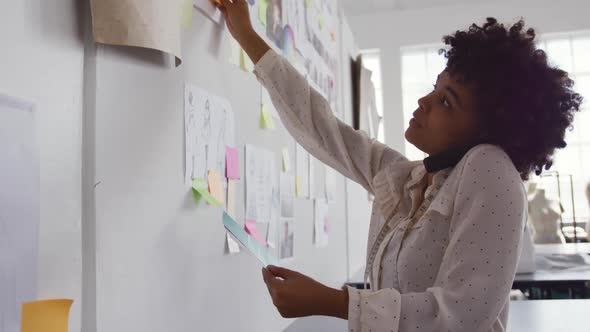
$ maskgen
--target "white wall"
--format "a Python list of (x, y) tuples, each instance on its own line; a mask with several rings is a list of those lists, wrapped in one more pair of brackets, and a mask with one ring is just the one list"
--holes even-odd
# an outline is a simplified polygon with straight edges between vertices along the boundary
[[(369, 225), (370, 221), (371, 206), (369, 202), (366, 190), (356, 182), (346, 179), (346, 209), (347, 239), (347, 278), (349, 281), (356, 282), (360, 280), (364, 269)], [(352, 124), (352, 94), (350, 60), (352, 58), (356, 58), (359, 54), (354, 37), (347, 19), (345, 16), (341, 22), (341, 40), (342, 46), (341, 50), (342, 64), (342, 90), (341, 94), (345, 117), (344, 121), (349, 124)]]
[[(202, 203), (196, 204), (191, 191), (184, 183), (184, 122), (183, 103), (184, 83), (188, 82), (229, 100), (235, 115), (237, 146), (243, 161), (243, 144), (254, 144), (273, 151), (278, 162), (282, 146), (288, 146), (294, 157), (294, 142), (284, 130), (259, 130), (260, 86), (253, 74), (244, 72), (229, 63), (228, 32), (195, 11), (192, 28), (184, 30), (182, 44), (184, 60), (180, 67), (173, 67), (169, 57), (161, 53), (145, 49), (97, 45), (94, 56), (89, 56), (88, 69), (95, 75), (87, 75), (86, 85), (94, 87), (94, 101), (88, 99), (86, 140), (87, 156), (85, 170), (97, 187), (88, 189), (88, 232), (95, 255), (84, 255), (86, 300), (97, 307), (84, 313), (85, 328), (102, 332), (135, 331), (241, 331), (278, 332), (293, 322), (282, 318), (273, 306), (261, 276), (261, 265), (246, 252), (235, 255), (225, 254), (225, 231), (221, 223), (221, 210)], [(314, 248), (313, 243), (313, 201), (297, 199), (295, 205), (295, 259), (280, 264), (304, 273), (333, 287), (340, 287), (346, 281), (347, 267), (344, 180), (341, 176), (336, 189), (336, 202), (328, 208), (333, 226), (327, 248)], [(245, 178), (241, 178), (236, 187), (236, 219), (243, 219)], [(316, 166), (316, 189), (323, 184), (321, 168)]]
[[(219, 41), (220, 32), (206, 19), (196, 12), (193, 27), (184, 37), (185, 52), (189, 55), (182, 67), (174, 68), (159, 54), (150, 51), (95, 45), (89, 37), (87, 1), (67, 0), (0, 1), (0, 38), (4, 46), (0, 56), (0, 92), (34, 102), (37, 106), (37, 133), (40, 154), (41, 206), (38, 289), (38, 298), (73, 298), (74, 302), (70, 317), (70, 331), (130, 331), (142, 324), (144, 330), (195, 330), (204, 324), (211, 330), (279, 331), (292, 322), (280, 318), (272, 305), (261, 280), (260, 270), (249, 255), (224, 256), (223, 229), (210, 220), (218, 218), (216, 212), (203, 206), (196, 208), (188, 191), (177, 190), (182, 182), (182, 85), (186, 79), (221, 95), (247, 90), (249, 94), (236, 94), (232, 97), (236, 112), (257, 108), (257, 99), (250, 97), (259, 88), (254, 78), (227, 64), (226, 44)], [(337, 186), (337, 207), (331, 211), (334, 222), (329, 248), (313, 249), (313, 211), (311, 201), (297, 201), (298, 218), (296, 244), (298, 258), (286, 264), (334, 287), (339, 287), (346, 279), (350, 267), (356, 269), (364, 260), (368, 207), (364, 190), (353, 183), (346, 185), (362, 202), (345, 197), (345, 184), (343, 179)], [(250, 129), (257, 126), (258, 118), (237, 114)], [(263, 145), (273, 137), (261, 132), (251, 143)], [(351, 229), (354, 256), (351, 264), (346, 257)], [(175, 262), (165, 256), (165, 250), (174, 250), (181, 255)], [(343, 54), (355, 44), (349, 32)], [(347, 213), (351, 213), (355, 224), (346, 228)], [(341, 102), (350, 105), (350, 98), (343, 95)], [(220, 72), (211, 70), (220, 63), (224, 64)], [(349, 85), (341, 87), (344, 94), (349, 94)], [(346, 61), (341, 67), (347, 72), (350, 65)], [(202, 45), (206, 45), (213, 50), (203, 52)], [(199, 224), (207, 221), (206, 232)], [(281, 141), (272, 144), (278, 149)]]
[(71, 298), (75, 300), (70, 321), (71, 331), (80, 331), (81, 289), (81, 138), (83, 63), (83, 30), (79, 20), (81, 11), (79, 0), (28, 0), (10, 1), (0, 1), (0, 40), (2, 44), (0, 55), (0, 92), (34, 102), (37, 106), (36, 121), (40, 158), (40, 186), (41, 194), (38, 281), (38, 295), (39, 299), (54, 298)]
[(349, 17), (349, 21), (360, 49), (377, 48), (381, 49), (384, 108), (384, 116), (387, 144), (400, 151), (404, 151), (404, 127), (401, 92), (400, 47), (441, 42), (441, 37), (460, 29), (465, 29), (472, 23), (483, 23), (486, 17), (494, 17), (502, 22), (511, 23), (523, 16), (527, 25), (533, 27), (540, 33), (548, 33), (590, 29), (590, 2), (586, 0), (542, 1), (524, 1), (517, 3), (496, 3), (468, 5), (456, 5), (418, 10), (388, 11), (365, 15)]

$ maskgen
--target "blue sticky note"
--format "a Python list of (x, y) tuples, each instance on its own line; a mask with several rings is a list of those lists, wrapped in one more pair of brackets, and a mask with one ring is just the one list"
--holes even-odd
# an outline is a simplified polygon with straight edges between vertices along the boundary
[(223, 216), (223, 223), (228, 232), (260, 261), (264, 266), (277, 264), (277, 259), (272, 255), (270, 253), (267, 248), (262, 245), (257, 241), (253, 237), (246, 233), (242, 226), (237, 223), (224, 211)]

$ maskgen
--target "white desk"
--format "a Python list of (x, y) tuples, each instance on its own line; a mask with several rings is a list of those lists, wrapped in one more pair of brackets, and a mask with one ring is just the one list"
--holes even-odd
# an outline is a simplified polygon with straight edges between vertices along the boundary
[(512, 301), (510, 304), (510, 311), (507, 332), (522, 332), (526, 331), (543, 332), (567, 332), (590, 331), (590, 300), (533, 300), (529, 301)]
[[(533, 301), (512, 301), (510, 304), (510, 311), (507, 332), (567, 332), (590, 331), (590, 300), (537, 300)], [(297, 319), (283, 332), (347, 332), (347, 321), (329, 317), (315, 316)]]
[(547, 269), (543, 256), (548, 258), (554, 255), (583, 255), (590, 254), (590, 243), (569, 243), (565, 244), (539, 244), (535, 245), (537, 271), (532, 273), (523, 273), (516, 274), (512, 289), (530, 290), (534, 287), (540, 289), (542, 298), (551, 298), (553, 289), (568, 289), (572, 298), (579, 294), (585, 297), (587, 293), (587, 289), (586, 285), (590, 283), (590, 270), (584, 265), (580, 265), (579, 268), (563, 269)]
[(547, 255), (554, 254), (590, 254), (590, 243), (567, 243), (565, 244), (535, 244), (535, 250), (537, 254), (543, 254)]

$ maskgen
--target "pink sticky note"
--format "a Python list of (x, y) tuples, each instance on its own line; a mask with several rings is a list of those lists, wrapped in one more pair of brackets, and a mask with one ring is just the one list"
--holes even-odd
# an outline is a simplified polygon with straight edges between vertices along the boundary
[(246, 219), (245, 222), (245, 228), (244, 226), (245, 231), (253, 237), (256, 241), (265, 246), (267, 246), (267, 242), (266, 240), (258, 230), (256, 226), (256, 222), (253, 220)]
[(324, 220), (324, 230), (326, 233), (330, 233), (331, 227), (330, 222), (329, 224), (329, 219), (326, 217)]
[(232, 147), (226, 146), (226, 177), (230, 179), (238, 180), (240, 179), (239, 168), (239, 159), (238, 150)]

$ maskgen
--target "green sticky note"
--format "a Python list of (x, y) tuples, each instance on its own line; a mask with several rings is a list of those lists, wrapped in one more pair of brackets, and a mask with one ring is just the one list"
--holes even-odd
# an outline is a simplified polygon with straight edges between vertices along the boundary
[(208, 188), (208, 184), (207, 180), (203, 179), (195, 178), (197, 179), (193, 179), (193, 193), (195, 193), (206, 200), (210, 205), (217, 206), (221, 206), (221, 203), (218, 201), (209, 193)]
[(261, 23), (265, 28), (267, 24), (267, 14), (268, 4), (268, 0), (260, 0), (258, 4), (259, 4), (258, 9), (258, 17)]
[(306, 4), (305, 2), (306, 8), (310, 8), (311, 6), (311, 0), (306, 0)]
[(185, 28), (189, 28), (192, 24), (193, 12), (193, 5), (192, 0), (183, 0), (181, 6), (181, 26)]
[(322, 30), (324, 25), (324, 19), (322, 15), (321, 14), (318, 18), (319, 29)]
[(272, 115), (264, 103), (261, 108), (261, 122), (262, 128), (269, 129), (275, 129), (274, 121)]
[(268, 249), (261, 244), (253, 237), (246, 232), (243, 227), (238, 224), (224, 211), (223, 216), (223, 223), (227, 231), (251, 253), (265, 266), (270, 265), (277, 265), (277, 259), (270, 253)]

